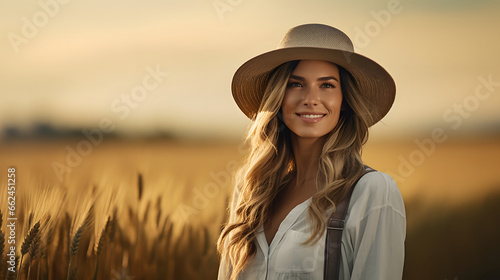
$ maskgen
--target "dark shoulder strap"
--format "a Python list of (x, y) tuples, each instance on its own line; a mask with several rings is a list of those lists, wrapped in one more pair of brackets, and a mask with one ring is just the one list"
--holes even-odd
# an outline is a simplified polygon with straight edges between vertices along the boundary
[(365, 172), (359, 177), (341, 202), (337, 205), (335, 211), (328, 220), (327, 225), (327, 230), (325, 252), (325, 257), (324, 280), (335, 280), (339, 279), (339, 273), (341, 254), (341, 238), (345, 223), (345, 218), (346, 214), (354, 188), (358, 182), (365, 174), (376, 170), (372, 169), (365, 165)]

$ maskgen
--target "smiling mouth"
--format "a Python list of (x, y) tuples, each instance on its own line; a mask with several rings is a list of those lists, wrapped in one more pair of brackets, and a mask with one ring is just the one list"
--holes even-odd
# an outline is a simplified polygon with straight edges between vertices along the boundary
[(312, 119), (316, 119), (324, 117), (327, 114), (299, 114), (297, 113), (296, 115), (301, 117), (303, 118)]

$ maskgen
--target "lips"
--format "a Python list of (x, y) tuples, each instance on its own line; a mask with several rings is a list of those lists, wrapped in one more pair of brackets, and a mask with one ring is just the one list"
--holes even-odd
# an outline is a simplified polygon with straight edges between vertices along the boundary
[(327, 115), (325, 114), (318, 113), (312, 112), (302, 112), (300, 113), (296, 113), (297, 116), (302, 120), (306, 122), (314, 123), (319, 121)]
[(301, 117), (308, 118), (312, 118), (310, 119), (316, 118), (320, 118), (326, 115), (322, 114), (296, 114), (299, 115)]

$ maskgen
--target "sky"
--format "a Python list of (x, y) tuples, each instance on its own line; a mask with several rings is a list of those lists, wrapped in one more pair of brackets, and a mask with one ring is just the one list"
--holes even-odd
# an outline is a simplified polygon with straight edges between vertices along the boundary
[(119, 0), (102, 1), (92, 0), (41, 0), (37, 1), (2, 1), (0, 12), (0, 127), (13, 126), (28, 128), (34, 123), (48, 123), (61, 128), (97, 128), (132, 134), (166, 131), (193, 137), (223, 137), (240, 139), (250, 123), (233, 102), (230, 87), (232, 76), (238, 67), (250, 58), (275, 48), (288, 29), (304, 23), (321, 23), (334, 26), (344, 31), (353, 41), (356, 52), (371, 58), (388, 70), (396, 81), (397, 93), (393, 107), (386, 117), (372, 128), (372, 134), (376, 137), (429, 133), (437, 127), (448, 131), (470, 133), (484, 127), (500, 127), (500, 54), (500, 38), (498, 34), (500, 5), (499, 1), (403, 0), (351, 1), (245, 0)]

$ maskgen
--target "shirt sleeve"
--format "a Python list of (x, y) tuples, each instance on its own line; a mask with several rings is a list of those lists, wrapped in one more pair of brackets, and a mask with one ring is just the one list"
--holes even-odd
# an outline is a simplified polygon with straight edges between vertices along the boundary
[(221, 260), (218, 273), (218, 280), (229, 280), (231, 275), (231, 267), (229, 263), (229, 262), (224, 259), (221, 259)]
[(406, 217), (402, 197), (394, 181), (386, 174), (379, 173), (379, 175), (370, 176), (374, 179), (369, 181), (367, 188), (371, 188), (372, 190), (367, 191), (371, 199), (376, 201), (371, 203), (361, 217), (356, 221), (355, 232), (352, 237), (353, 246), (353, 255), (351, 276), (351, 280), (363, 280), (367, 279), (374, 280), (385, 280), (402, 279), (404, 260), (404, 244), (406, 233)]

